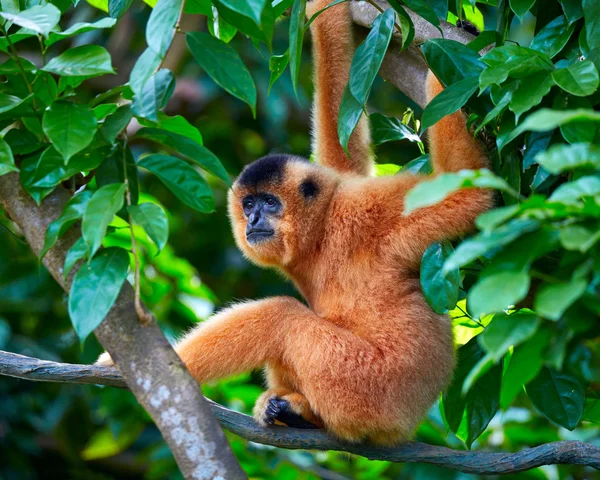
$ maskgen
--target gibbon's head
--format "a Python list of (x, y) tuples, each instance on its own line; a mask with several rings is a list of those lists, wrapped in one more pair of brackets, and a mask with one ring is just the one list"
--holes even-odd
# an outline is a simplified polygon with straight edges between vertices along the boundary
[(249, 259), (262, 266), (286, 266), (316, 245), (321, 237), (328, 205), (337, 184), (337, 178), (334, 172), (311, 163), (304, 158), (282, 154), (271, 154), (260, 159), (244, 168), (229, 193), (229, 214), (235, 239), (238, 246)]

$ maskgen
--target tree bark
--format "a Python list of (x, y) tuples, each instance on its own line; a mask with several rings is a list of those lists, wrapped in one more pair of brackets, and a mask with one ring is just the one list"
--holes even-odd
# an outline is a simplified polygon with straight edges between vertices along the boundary
[[(246, 477), (201, 392), (200, 386), (191, 376), (154, 321), (148, 326), (141, 326), (135, 311), (133, 289), (126, 283), (113, 307), (103, 322), (94, 332), (102, 345), (116, 362), (124, 380), (139, 402), (150, 414), (171, 449), (184, 477), (191, 479), (241, 479)], [(45, 199), (39, 207), (21, 187), (18, 174), (10, 173), (0, 177), (0, 199), (4, 204), (6, 211), (19, 227), (35, 254), (39, 255), (43, 244), (47, 225), (60, 215), (69, 197), (68, 192), (61, 188), (57, 189)], [(47, 269), (64, 290), (69, 292), (74, 271), (66, 281), (63, 277), (64, 258), (69, 248), (79, 238), (76, 229), (71, 229), (44, 257), (43, 262)]]

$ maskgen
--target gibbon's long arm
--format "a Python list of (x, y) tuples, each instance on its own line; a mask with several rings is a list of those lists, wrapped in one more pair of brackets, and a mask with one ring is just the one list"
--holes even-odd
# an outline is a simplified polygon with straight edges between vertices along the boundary
[[(348, 82), (350, 67), (354, 51), (354, 43), (349, 4), (345, 2), (328, 9), (317, 17), (311, 26), (313, 45), (315, 96), (313, 115), (313, 150), (319, 164), (333, 168), (341, 173), (352, 173), (362, 175), (372, 175), (374, 165), (371, 146), (368, 117), (363, 114), (349, 141), (350, 158), (346, 154), (340, 144), (338, 133), (338, 116), (344, 90)], [(333, 0), (315, 0), (307, 5), (307, 14), (310, 16), (328, 5)]]

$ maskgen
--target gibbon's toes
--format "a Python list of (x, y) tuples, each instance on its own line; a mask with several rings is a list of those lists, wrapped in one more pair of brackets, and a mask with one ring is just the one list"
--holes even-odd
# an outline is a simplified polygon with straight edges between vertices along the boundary
[(290, 427), (302, 429), (316, 429), (320, 427), (306, 420), (300, 415), (293, 411), (289, 402), (278, 397), (272, 397), (268, 402), (265, 412), (265, 422), (270, 425), (274, 424), (275, 420), (285, 424)]
[(95, 365), (106, 366), (115, 366), (114, 362), (108, 352), (103, 352), (99, 357), (95, 363)]

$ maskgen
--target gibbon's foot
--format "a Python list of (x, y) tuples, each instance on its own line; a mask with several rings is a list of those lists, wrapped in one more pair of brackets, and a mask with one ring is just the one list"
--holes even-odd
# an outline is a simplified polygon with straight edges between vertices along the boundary
[(276, 420), (285, 424), (290, 427), (302, 429), (318, 429), (319, 427), (303, 418), (302, 416), (293, 411), (289, 402), (278, 397), (271, 397), (268, 402), (267, 407), (264, 413), (264, 420), (266, 424), (273, 425)]
[(96, 360), (95, 365), (106, 366), (115, 366), (114, 362), (108, 352), (105, 352), (100, 355), (98, 359)]
[(457, 20), (456, 25), (458, 27), (475, 36), (479, 36), (481, 32), (480, 31), (474, 24), (467, 20)]

